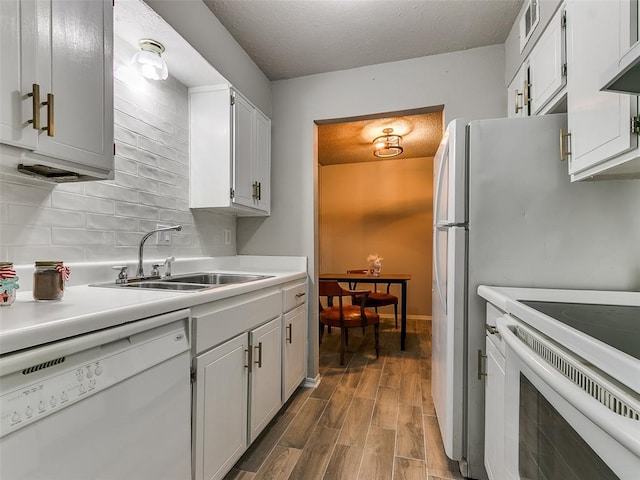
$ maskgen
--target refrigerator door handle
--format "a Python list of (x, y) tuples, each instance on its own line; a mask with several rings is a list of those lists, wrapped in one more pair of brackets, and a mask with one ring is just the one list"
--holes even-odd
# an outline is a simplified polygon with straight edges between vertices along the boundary
[(434, 222), (437, 224), (439, 220), (437, 217), (439, 213), (440, 209), (440, 192), (441, 186), (446, 168), (448, 164), (448, 160), (447, 160), (449, 152), (449, 144), (447, 140), (442, 157), (442, 159), (439, 166), (438, 177), (436, 184), (435, 195), (435, 205), (434, 209), (435, 215)]
[(439, 274), (439, 253), (437, 233), (438, 227), (434, 231), (434, 257), (435, 267), (434, 269), (436, 285), (444, 314), (447, 315), (447, 307), (446, 300), (444, 296)]

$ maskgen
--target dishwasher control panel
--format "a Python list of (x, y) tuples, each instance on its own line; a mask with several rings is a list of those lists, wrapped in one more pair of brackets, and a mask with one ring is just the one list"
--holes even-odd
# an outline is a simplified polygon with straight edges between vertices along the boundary
[(1, 378), (0, 413), (0, 437), (2, 437), (97, 393), (189, 349), (189, 341), (187, 337), (185, 321), (179, 321), (155, 329), (128, 336), (114, 341), (27, 366)]
[(2, 395), (0, 407), (1, 417), (1, 432), (4, 434), (21, 427), (41, 417), (49, 414), (99, 390), (113, 383), (114, 377), (109, 378), (108, 369), (112, 359), (105, 358), (50, 377), (40, 382), (26, 385), (10, 393)]

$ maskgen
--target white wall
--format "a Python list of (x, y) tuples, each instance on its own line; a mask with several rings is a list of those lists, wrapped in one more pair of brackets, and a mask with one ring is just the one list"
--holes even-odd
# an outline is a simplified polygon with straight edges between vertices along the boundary
[[(458, 117), (472, 119), (506, 117), (506, 96), (504, 92), (504, 47), (499, 45), (458, 52), (273, 82), (272, 149), (272, 215), (265, 219), (238, 219), (238, 251), (242, 254), (303, 255), (308, 257), (310, 277), (314, 283), (316, 272), (317, 219), (316, 215), (317, 187), (316, 128), (314, 120), (349, 117), (445, 104), (445, 122)], [(317, 310), (317, 290), (312, 283), (309, 307), (309, 376), (318, 372)]]
[[(116, 168), (114, 181), (88, 182), (57, 185), (35, 180), (11, 170), (0, 173), (0, 259), (22, 264), (49, 259), (71, 262), (110, 260), (128, 260), (137, 258), (137, 247), (143, 233), (155, 229), (158, 224), (183, 224), (183, 231), (172, 234), (172, 246), (155, 247), (151, 237), (145, 248), (145, 259), (159, 259), (167, 256), (188, 257), (207, 255), (235, 255), (235, 242), (230, 246), (224, 246), (223, 228), (229, 228), (235, 237), (235, 217), (209, 213), (192, 213), (188, 207), (188, 103), (186, 87), (170, 77), (164, 82), (143, 81), (141, 88), (133, 88), (120, 81), (115, 80), (115, 114)], [(134, 49), (115, 38), (115, 67), (128, 62)]]
[(201, 0), (144, 0), (147, 4), (161, 16), (219, 72), (237, 89), (267, 116), (271, 117), (271, 85), (268, 79), (233, 38), (226, 29)]

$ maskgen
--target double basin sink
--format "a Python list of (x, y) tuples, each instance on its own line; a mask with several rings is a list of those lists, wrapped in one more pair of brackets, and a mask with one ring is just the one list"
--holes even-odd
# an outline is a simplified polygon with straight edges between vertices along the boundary
[(93, 286), (132, 289), (138, 288), (144, 289), (179, 291), (197, 291), (212, 288), (254, 281), (273, 277), (269, 275), (263, 275), (235, 273), (214, 273), (200, 272), (163, 278), (131, 279), (124, 283), (114, 283), (114, 282), (90, 285)]

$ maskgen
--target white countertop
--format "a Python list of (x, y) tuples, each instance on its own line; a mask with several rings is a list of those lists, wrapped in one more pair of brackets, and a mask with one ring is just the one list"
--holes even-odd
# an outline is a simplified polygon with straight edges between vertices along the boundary
[(613, 348), (521, 302), (523, 300), (609, 305), (640, 306), (640, 292), (608, 291), (552, 289), (501, 287), (481, 285), (478, 289), (478, 294), (503, 311), (519, 319), (554, 340), (568, 350), (583, 358), (634, 390), (640, 394), (640, 360)]
[[(306, 259), (299, 257), (232, 257), (239, 259), (235, 261), (225, 258), (223, 262), (215, 259), (201, 260), (176, 265), (174, 276), (181, 273), (215, 271), (222, 272), (237, 272), (273, 275), (269, 278), (240, 284), (222, 286), (196, 292), (143, 290), (137, 289), (93, 287), (86, 285), (66, 286), (63, 300), (51, 302), (37, 302), (33, 300), (31, 291), (18, 290), (15, 304), (0, 308), (0, 350), (2, 354), (141, 319), (156, 315), (266, 288), (299, 279), (306, 279)], [(81, 275), (89, 283), (106, 281), (101, 273), (93, 280), (87, 280), (92, 276), (85, 271)], [(109, 271), (111, 281), (116, 275)], [(72, 265), (72, 277), (75, 270)]]

